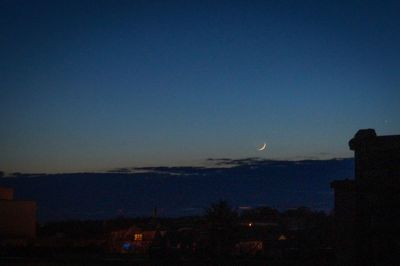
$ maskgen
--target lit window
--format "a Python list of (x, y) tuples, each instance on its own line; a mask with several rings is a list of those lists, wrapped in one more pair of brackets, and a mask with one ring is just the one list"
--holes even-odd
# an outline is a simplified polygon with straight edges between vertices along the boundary
[(137, 241), (142, 241), (143, 237), (143, 235), (139, 233), (135, 233), (137, 234), (134, 234), (134, 240)]

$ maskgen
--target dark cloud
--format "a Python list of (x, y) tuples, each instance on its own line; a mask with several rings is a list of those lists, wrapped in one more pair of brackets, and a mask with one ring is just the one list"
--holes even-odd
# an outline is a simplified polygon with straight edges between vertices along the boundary
[[(172, 175), (206, 175), (230, 171), (234, 171), (236, 168), (245, 169), (250, 169), (253, 171), (256, 169), (265, 169), (269, 167), (289, 167), (295, 165), (317, 164), (315, 163), (331, 160), (317, 160), (313, 157), (301, 160), (277, 160), (265, 159), (257, 157), (250, 157), (248, 158), (237, 159), (223, 158), (208, 158), (204, 161), (208, 162), (208, 167), (199, 166), (171, 167), (164, 166), (146, 167), (135, 167), (117, 168), (109, 170), (108, 173), (125, 173), (129, 174), (140, 173), (148, 173)], [(341, 160), (339, 159), (330, 159), (333, 160)]]
[(161, 166), (159, 167), (138, 167), (134, 168), (135, 170), (140, 171), (156, 172), (165, 173), (180, 173), (195, 172), (200, 171), (206, 169), (203, 167), (169, 167)]
[(222, 158), (218, 159), (218, 158), (210, 160), (211, 161), (216, 165), (219, 166), (235, 166), (246, 165), (250, 165), (258, 163), (262, 161), (260, 158), (254, 157), (249, 157), (251, 158), (236, 159)]
[(39, 220), (58, 219), (85, 219), (115, 217), (117, 209), (123, 209), (126, 215), (136, 216), (150, 215), (156, 205), (164, 216), (178, 216), (199, 213), (212, 202), (222, 199), (228, 201), (234, 206), (243, 206), (254, 207), (260, 205), (281, 209), (303, 206), (329, 211), (333, 203), (333, 197), (330, 185), (331, 181), (353, 176), (354, 170), (354, 159), (308, 160), (297, 161), (271, 160), (256, 158), (233, 159), (223, 158), (221, 159), (207, 159), (213, 164), (208, 167), (130, 167), (113, 169), (106, 173), (85, 173), (34, 175), (21, 175), (16, 178), (0, 178), (0, 185), (15, 188), (21, 199), (35, 199), (40, 207), (38, 214)]
[(112, 169), (106, 172), (113, 173), (130, 173), (135, 169), (133, 168), (114, 168), (116, 169)]

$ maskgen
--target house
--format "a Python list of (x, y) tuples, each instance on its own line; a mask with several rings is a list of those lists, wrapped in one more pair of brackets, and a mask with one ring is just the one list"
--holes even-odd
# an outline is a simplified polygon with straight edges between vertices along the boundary
[(14, 191), (12, 188), (0, 187), (0, 245), (25, 245), (31, 241), (36, 237), (36, 202), (32, 201), (26, 201), (14, 200)]
[(135, 226), (132, 226), (127, 229), (123, 230), (111, 231), (108, 242), (108, 250), (112, 252), (121, 253), (147, 254), (152, 244), (159, 240), (165, 232), (157, 230), (143, 230)]

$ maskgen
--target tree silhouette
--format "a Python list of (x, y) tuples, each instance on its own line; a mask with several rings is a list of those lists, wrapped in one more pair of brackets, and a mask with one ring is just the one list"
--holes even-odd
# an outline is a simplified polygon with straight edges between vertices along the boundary
[(214, 258), (223, 260), (225, 258), (230, 255), (233, 248), (236, 242), (235, 226), (236, 226), (238, 220), (238, 216), (236, 211), (231, 208), (229, 204), (225, 201), (220, 201), (210, 205), (205, 211), (205, 220), (207, 229), (209, 236), (209, 256), (213, 256)]
[(226, 201), (221, 200), (221, 201), (211, 204), (206, 210), (205, 216), (207, 223), (211, 226), (216, 227), (220, 227), (224, 228), (229, 227), (234, 225), (237, 220), (238, 216), (236, 211), (234, 211)]

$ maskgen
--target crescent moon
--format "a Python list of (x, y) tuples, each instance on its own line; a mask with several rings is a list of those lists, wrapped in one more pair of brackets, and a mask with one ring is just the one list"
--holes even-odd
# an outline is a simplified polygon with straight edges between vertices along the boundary
[(264, 143), (262, 147), (257, 150), (261, 151), (265, 150), (266, 146), (266, 143)]

